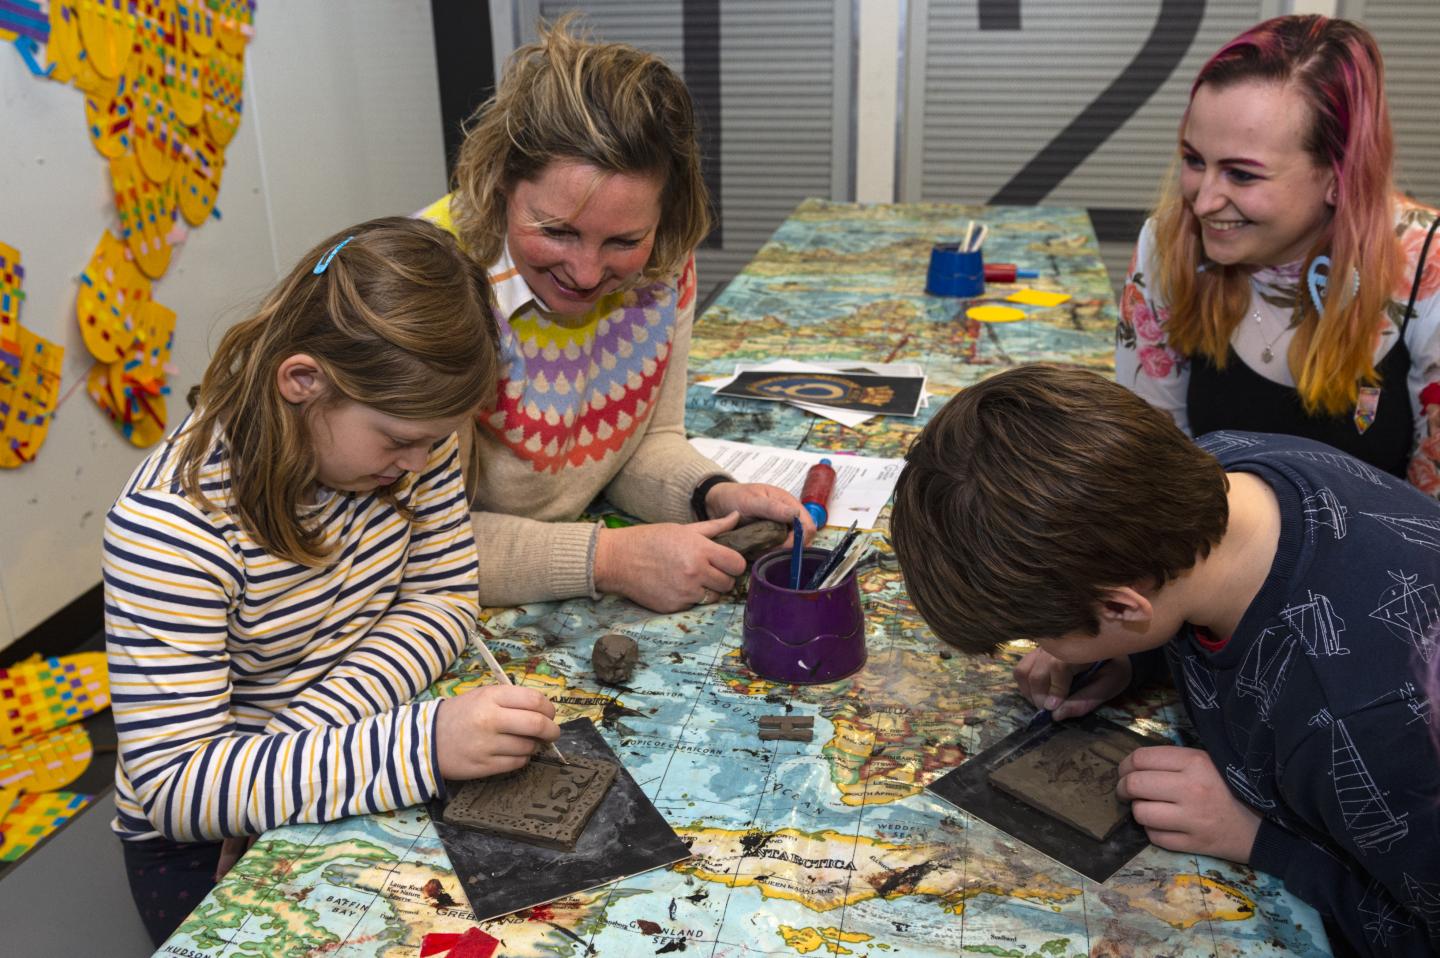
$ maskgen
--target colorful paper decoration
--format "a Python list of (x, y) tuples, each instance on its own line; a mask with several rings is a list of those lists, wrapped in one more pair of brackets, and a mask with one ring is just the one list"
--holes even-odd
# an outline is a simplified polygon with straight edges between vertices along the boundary
[(50, 0), (50, 37), (48, 48), (52, 79), (62, 83), (73, 83), (76, 87), (90, 95), (99, 96), (114, 89), (115, 79), (106, 80), (94, 68), (79, 32), (79, 18), (73, 0)]
[(19, 331), (21, 366), (18, 374), (9, 374), (0, 366), (0, 468), (15, 468), (33, 460), (44, 442), (58, 402), (64, 348), (21, 327)]
[(23, 37), (34, 43), (45, 44), (48, 39), (50, 28), (48, 16), (39, 3), (34, 0), (7, 0), (0, 4), (0, 41), (13, 42)]
[(139, 304), (150, 299), (151, 284), (125, 256), (125, 247), (106, 230), (81, 276), (76, 302), (77, 318), (86, 347), (97, 360), (103, 363), (117, 362), (133, 347), (135, 339), (134, 313)]
[(0, 372), (7, 372), (11, 375), (18, 375), (21, 367), (21, 350), (19, 338), (20, 321), (19, 313), (24, 294), (22, 289), (24, 270), (21, 265), (19, 251), (0, 242), (0, 368)]
[(124, 155), (110, 160), (112, 184), (121, 226), (121, 237), (127, 244), (136, 264), (145, 275), (153, 279), (161, 278), (168, 266), (172, 251), (169, 236), (174, 221), (175, 203), (174, 185), (171, 181), (157, 182), (144, 174), (134, 156)]
[(24, 329), (20, 322), (19, 310), (25, 296), (21, 287), (24, 276), (19, 251), (0, 243), (0, 468), (14, 468), (33, 460), (45, 438), (58, 401), (63, 348)]
[(0, 751), (0, 790), (9, 789), (18, 792), (53, 791), (62, 788), (76, 780), (88, 766), (93, 756), (93, 746), (84, 725), (73, 723), (60, 729), (36, 735)]
[[(183, 241), (187, 230), (219, 216), (217, 198), (225, 163), (223, 150), (238, 130), (243, 104), (244, 53), (253, 34), (255, 0), (50, 0), (47, 17), (37, 2), (35, 28), (49, 34), (50, 77), (84, 90), (88, 132), (97, 151), (109, 161), (120, 237), (103, 236), (82, 276), (75, 308), (83, 339), (99, 364), (87, 377), (88, 392), (131, 442), (146, 446), (163, 436), (166, 416), (165, 384), (175, 314), (152, 300), (150, 283), (167, 271), (175, 244)], [(0, 363), (9, 355), (11, 368), (18, 369), (19, 337), (0, 330)], [(0, 12), (33, 6), (0, 0)]]
[(223, 40), (208, 56), (202, 78), (205, 92), (205, 126), (214, 142), (222, 148), (228, 145), (238, 128), (243, 104), (243, 61), (225, 50)]
[(74, 6), (78, 17), (79, 33), (91, 63), (96, 71), (106, 78), (115, 79), (119, 77), (131, 54), (135, 39), (135, 18), (130, 10), (130, 0), (77, 0)]
[(110, 693), (104, 652), (84, 652), (41, 660), (37, 658), (0, 670), (0, 746), (8, 747), (30, 737), (56, 729), (94, 714), (110, 705)]
[(185, 220), (193, 227), (200, 227), (214, 212), (225, 164), (223, 151), (213, 143), (202, 127), (198, 129), (196, 135), (183, 145), (181, 162), (177, 167), (176, 191), (179, 208)]
[(0, 821), (0, 861), (11, 862), (18, 860), (36, 845), (81, 810), (92, 800), (92, 796), (62, 791), (22, 794)]

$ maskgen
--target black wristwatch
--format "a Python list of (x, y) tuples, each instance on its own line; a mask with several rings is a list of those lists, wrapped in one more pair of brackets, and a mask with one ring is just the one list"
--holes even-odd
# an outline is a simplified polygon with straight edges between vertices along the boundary
[(718, 484), (735, 481), (724, 474), (710, 476), (700, 482), (695, 488), (691, 498), (692, 511), (698, 521), (704, 521), (710, 518), (705, 503), (708, 493)]

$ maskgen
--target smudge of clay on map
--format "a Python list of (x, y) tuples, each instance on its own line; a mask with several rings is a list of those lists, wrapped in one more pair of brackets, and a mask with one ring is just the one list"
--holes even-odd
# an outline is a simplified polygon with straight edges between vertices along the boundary
[(1035, 808), (1076, 828), (1098, 840), (1103, 840), (1127, 818), (1130, 809), (1115, 796), (1119, 762), (1137, 746), (1119, 735), (1095, 733), (1079, 729), (1066, 729), (991, 772), (989, 778), (994, 786)]

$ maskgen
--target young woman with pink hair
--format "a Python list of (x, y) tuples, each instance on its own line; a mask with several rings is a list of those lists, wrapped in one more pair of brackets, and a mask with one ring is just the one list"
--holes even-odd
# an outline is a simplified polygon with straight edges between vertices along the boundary
[(1267, 19), (1226, 44), (1201, 68), (1180, 126), (1176, 173), (1142, 232), (1122, 296), (1116, 355), (1117, 380), (1164, 411), (1192, 436), (1225, 428), (1298, 435), (1327, 442), (1440, 497), (1440, 248), (1428, 249), (1437, 213), (1396, 193), (1391, 175), (1394, 149), (1380, 52), (1371, 34), (1350, 21), (1311, 15)]

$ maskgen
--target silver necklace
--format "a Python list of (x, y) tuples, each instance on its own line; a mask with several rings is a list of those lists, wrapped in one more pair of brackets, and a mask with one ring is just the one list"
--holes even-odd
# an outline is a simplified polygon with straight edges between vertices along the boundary
[[(1273, 346), (1289, 327), (1284, 327), (1273, 337), (1266, 341), (1260, 356), (1262, 362), (1268, 364), (1272, 362), (1274, 358)], [(1256, 308), (1251, 315), (1256, 322), (1259, 329), (1262, 340), (1264, 339), (1263, 320), (1260, 310)]]

